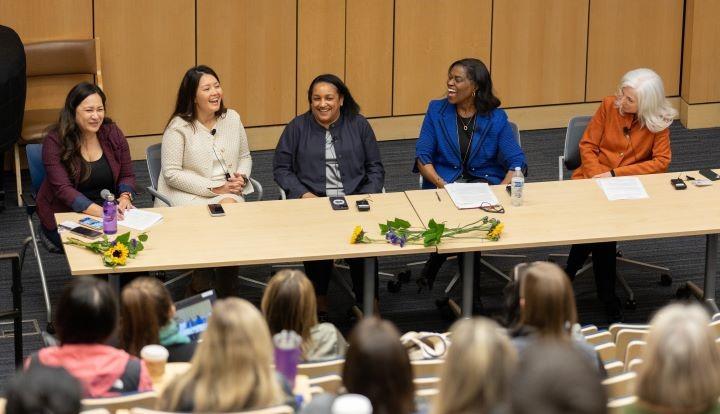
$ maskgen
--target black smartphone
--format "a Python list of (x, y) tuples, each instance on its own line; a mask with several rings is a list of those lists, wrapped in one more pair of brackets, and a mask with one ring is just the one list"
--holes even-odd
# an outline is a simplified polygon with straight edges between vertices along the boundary
[(211, 216), (216, 217), (224, 216), (225, 212), (221, 204), (208, 204), (208, 208)]
[(681, 179), (680, 178), (676, 178), (670, 180), (672, 186), (677, 190), (683, 190), (687, 188), (687, 186), (685, 182)]
[(103, 233), (99, 231), (94, 230), (87, 227), (79, 226), (76, 227), (70, 230), (71, 232), (82, 236), (90, 239), (94, 239), (100, 237)]
[(348, 205), (346, 200), (345, 197), (329, 197), (330, 202), (333, 209), (334, 210), (346, 210), (348, 209)]
[(365, 212), (370, 210), (370, 205), (368, 200), (362, 199), (356, 201), (356, 206), (359, 212)]
[(710, 169), (702, 169), (698, 172), (702, 175), (712, 181), (716, 181), (716, 180), (720, 179), (720, 175), (719, 175), (712, 170)]

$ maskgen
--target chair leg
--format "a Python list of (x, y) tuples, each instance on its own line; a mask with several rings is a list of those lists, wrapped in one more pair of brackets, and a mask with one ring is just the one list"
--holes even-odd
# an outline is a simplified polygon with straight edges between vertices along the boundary
[(16, 143), (14, 146), (14, 158), (15, 170), (16, 184), (17, 200), (18, 206), (22, 207), (23, 206), (21, 194), (22, 194), (22, 179), (20, 165), (20, 152), (19, 145)]
[(671, 270), (666, 267), (655, 265), (622, 257), (617, 257), (616, 260), (623, 263), (636, 266), (638, 267), (656, 270), (665, 272), (669, 272)]
[(49, 296), (44, 268), (38, 246), (37, 241), (37, 236), (36, 236), (33, 224), (32, 217), (28, 215), (28, 223), (32, 239), (33, 251), (35, 255), (38, 265), (42, 290), (46, 307), (47, 321), (48, 327), (52, 328), (52, 313), (51, 304)]
[(492, 274), (501, 279), (507, 282), (511, 282), (511, 278), (495, 266), (491, 264), (484, 259), (481, 259), (480, 262), (482, 266), (489, 270)]

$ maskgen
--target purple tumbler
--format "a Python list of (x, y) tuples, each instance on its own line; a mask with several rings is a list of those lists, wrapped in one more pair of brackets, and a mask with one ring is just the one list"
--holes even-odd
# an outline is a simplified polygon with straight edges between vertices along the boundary
[(103, 204), (103, 230), (105, 234), (117, 234), (117, 205), (115, 201), (114, 195), (108, 192), (105, 196), (105, 200)]
[(301, 345), (302, 339), (298, 334), (290, 330), (284, 330), (273, 336), (275, 364), (276, 371), (285, 377), (291, 387), (294, 388), (295, 380), (297, 373), (297, 368), (301, 353)]

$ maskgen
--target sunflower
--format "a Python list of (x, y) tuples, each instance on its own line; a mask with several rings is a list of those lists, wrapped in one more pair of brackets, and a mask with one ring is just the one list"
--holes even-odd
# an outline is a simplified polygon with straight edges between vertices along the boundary
[(364, 242), (365, 234), (361, 226), (356, 226), (354, 229), (350, 239), (350, 243), (355, 244)]
[(501, 234), (504, 228), (504, 224), (502, 223), (498, 223), (488, 232), (487, 237), (489, 239), (495, 241), (499, 240)]
[(104, 256), (105, 256), (104, 260), (108, 263), (113, 266), (118, 266), (116, 265), (124, 266), (128, 257), (129, 252), (126, 246), (122, 243), (119, 242), (105, 251)]

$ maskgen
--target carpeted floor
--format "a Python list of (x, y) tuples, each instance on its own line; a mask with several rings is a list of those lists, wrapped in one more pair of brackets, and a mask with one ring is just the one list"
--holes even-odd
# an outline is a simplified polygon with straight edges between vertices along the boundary
[[(634, 290), (637, 306), (636, 310), (626, 310), (626, 322), (645, 322), (653, 312), (673, 299), (676, 288), (685, 281), (703, 282), (705, 237), (680, 238), (624, 242), (620, 244), (624, 255), (638, 260), (665, 265), (671, 269), (674, 280), (672, 287), (660, 286), (657, 273), (620, 267), (621, 272)], [(381, 279), (380, 296), (382, 315), (396, 324), (402, 331), (417, 330), (446, 331), (451, 323), (436, 307), (435, 300), (444, 297), (442, 290), (458, 268), (454, 261), (443, 267), (433, 292), (418, 292), (415, 280), (420, 268), (413, 268), (411, 281), (403, 285), (398, 293), (390, 293), (386, 288), (387, 280)], [(708, 167), (720, 167), (720, 128), (687, 131), (677, 121), (671, 128), (673, 158), (670, 171), (695, 170)], [(557, 156), (562, 153), (565, 129), (522, 132), (522, 141), (530, 168), (527, 182), (557, 180)], [(386, 170), (386, 188), (388, 192), (416, 189), (418, 177), (411, 173), (414, 151), (414, 139), (379, 143)], [(14, 178), (10, 172), (4, 175), (7, 194), (7, 209), (0, 214), (0, 251), (15, 250), (29, 233), (25, 211), (16, 206)], [(24, 319), (37, 319), (44, 326), (45, 314), (36, 261), (30, 252), (23, 271), (24, 294)], [(574, 282), (581, 323), (605, 324), (602, 308), (596, 299), (592, 275), (588, 274)], [(52, 302), (56, 303), (63, 287), (71, 277), (64, 256), (42, 251)], [(484, 273), (479, 287), (480, 297), (476, 309), (487, 315), (501, 314), (503, 282)], [(265, 186), (265, 199), (277, 199), (278, 191), (272, 180), (272, 151), (253, 152), (253, 176)], [(331, 285), (330, 296), (333, 309), (329, 318), (347, 333), (353, 322), (346, 316), (351, 301), (335, 286)], [(13, 338), (1, 337), (0, 342), (0, 389), (13, 371)], [(380, 270), (396, 274), (404, 270), (407, 262), (425, 260), (423, 255), (380, 259)], [(0, 303), (0, 309), (11, 306), (9, 264), (0, 264)], [(549, 253), (567, 253), (568, 246), (508, 252), (528, 255), (528, 260), (545, 260)], [(241, 269), (242, 274), (257, 280), (266, 280), (272, 273), (271, 266), (249, 266)], [(149, 183), (145, 161), (135, 161), (134, 166), (139, 186), (144, 187)], [(25, 356), (39, 349), (41, 341), (38, 335), (27, 335), (25, 339)], [(243, 286), (239, 294), (258, 304), (261, 292), (258, 288)], [(518, 261), (507, 259), (491, 260), (502, 269), (509, 270)], [(148, 194), (141, 194), (136, 204), (144, 208), (151, 204)], [(179, 282), (172, 290), (174, 297), (181, 298), (185, 282)], [(677, 211), (677, 221), (668, 225), (682, 226), (683, 211)], [(451, 295), (458, 298), (460, 292), (457, 288)], [(11, 326), (6, 326), (2, 332), (11, 332)], [(25, 172), (24, 185), (28, 184), (29, 178)], [(621, 298), (628, 297), (617, 287)]]

